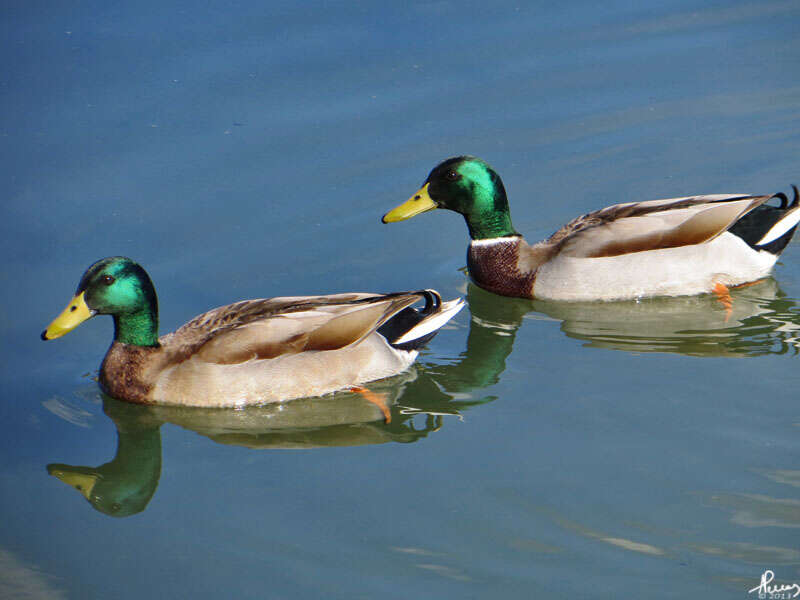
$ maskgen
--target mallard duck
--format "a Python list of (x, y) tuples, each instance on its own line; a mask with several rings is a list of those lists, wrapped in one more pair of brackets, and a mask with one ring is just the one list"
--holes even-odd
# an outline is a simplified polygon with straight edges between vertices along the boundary
[[(728, 288), (765, 278), (792, 236), (800, 218), (797, 187), (791, 204), (784, 194), (756, 196), (739, 194), (705, 195), (612, 205), (572, 220), (545, 240), (529, 246), (512, 225), (506, 192), (498, 174), (483, 160), (467, 155), (444, 160), (432, 170), (420, 190), (408, 200), (383, 216), (383, 223), (399, 221), (438, 207), (452, 210), (464, 215), (471, 239), (467, 254), (468, 272), (477, 285), (500, 295), (558, 300), (614, 300), (656, 296), (692, 295), (711, 292), (726, 293)], [(772, 198), (780, 200), (779, 206), (765, 204)]]
[[(220, 307), (199, 315), (175, 331), (159, 338), (157, 296), (150, 278), (142, 267), (125, 256), (102, 259), (88, 268), (81, 279), (74, 298), (42, 334), (44, 341), (60, 337), (96, 314), (109, 314), (114, 318), (115, 338), (103, 361), (98, 379), (103, 389), (114, 398), (132, 402), (204, 406), (242, 406), (325, 394), (400, 373), (413, 363), (421, 347), (464, 306), (462, 298), (443, 303), (438, 292), (431, 290), (385, 294), (355, 293), (248, 300)], [(410, 307), (419, 301), (426, 302), (420, 310)]]

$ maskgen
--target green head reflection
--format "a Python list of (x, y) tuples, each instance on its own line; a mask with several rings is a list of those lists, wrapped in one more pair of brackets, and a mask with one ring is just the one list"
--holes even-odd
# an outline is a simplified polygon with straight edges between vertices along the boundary
[(116, 425), (118, 441), (116, 454), (112, 460), (97, 467), (79, 466), (57, 463), (47, 465), (48, 473), (81, 493), (96, 510), (113, 517), (126, 517), (143, 511), (156, 491), (161, 473), (161, 446), (160, 423), (146, 417), (146, 408), (106, 398), (104, 402), (104, 410)]

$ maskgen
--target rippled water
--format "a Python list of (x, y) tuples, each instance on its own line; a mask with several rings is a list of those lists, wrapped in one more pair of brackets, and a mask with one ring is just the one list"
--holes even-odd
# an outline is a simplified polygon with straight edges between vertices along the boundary
[[(236, 597), (291, 598), (417, 597), (746, 598), (768, 568), (783, 585), (800, 581), (800, 485), (797, 396), (800, 319), (800, 257), (797, 240), (786, 249), (772, 279), (735, 292), (730, 316), (712, 296), (603, 304), (567, 304), (499, 298), (468, 284), (463, 270), (467, 231), (456, 214), (430, 214), (388, 227), (379, 216), (415, 191), (431, 167), (450, 154), (472, 153), (489, 160), (504, 178), (516, 227), (533, 242), (582, 212), (617, 202), (701, 193), (777, 192), (800, 180), (799, 8), (795, 2), (707, 3), (674, 1), (643, 8), (625, 2), (550, 4), (431, 2), (408, 5), (227, 2), (198, 5), (169, 1), (115, 5), (101, 2), (27, 3), (3, 8), (0, 149), (4, 195), (0, 248), (3, 254), (1, 446), (6, 466), (0, 478), (0, 596), (46, 598)], [(43, 344), (37, 334), (63, 307), (85, 268), (98, 257), (127, 254), (148, 268), (160, 296), (162, 332), (209, 308), (247, 297), (437, 287), (445, 297), (467, 296), (469, 307), (435, 338), (412, 370), (372, 386), (390, 399), (393, 421), (386, 425), (379, 410), (349, 393), (239, 411), (136, 407), (101, 396), (93, 377), (112, 335), (109, 319), (95, 319), (59, 341)]]

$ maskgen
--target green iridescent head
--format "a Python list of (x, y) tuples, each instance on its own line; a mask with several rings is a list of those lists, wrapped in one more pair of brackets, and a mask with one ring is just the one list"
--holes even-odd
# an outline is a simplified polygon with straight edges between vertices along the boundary
[(80, 280), (75, 296), (63, 311), (41, 335), (44, 340), (55, 339), (71, 331), (81, 323), (97, 314), (108, 314), (114, 316), (115, 328), (115, 341), (142, 346), (158, 346), (157, 334), (158, 324), (156, 293), (149, 276), (141, 266), (127, 257), (110, 257), (100, 260), (89, 267)]
[(512, 226), (506, 193), (501, 178), (486, 162), (474, 156), (460, 156), (445, 160), (434, 168), (418, 192), (407, 201), (386, 214), (382, 220), (386, 223), (404, 220), (423, 212), (437, 208), (453, 210), (463, 215), (467, 224), (471, 238), (475, 240), (519, 235)]

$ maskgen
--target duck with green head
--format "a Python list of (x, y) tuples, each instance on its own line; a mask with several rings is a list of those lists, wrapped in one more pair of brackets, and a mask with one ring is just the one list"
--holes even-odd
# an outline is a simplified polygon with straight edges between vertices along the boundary
[[(174, 332), (158, 337), (158, 300), (149, 276), (141, 266), (126, 257), (109, 257), (94, 263), (82, 276), (74, 298), (42, 334), (44, 341), (60, 337), (98, 313), (112, 315), (115, 327), (114, 340), (103, 361), (98, 381), (111, 397), (132, 402), (204, 406), (242, 406), (325, 394), (396, 374), (410, 367), (421, 347), (464, 306), (461, 299), (444, 302), (435, 290), (386, 294), (351, 293), (322, 296), (281, 297), (243, 301), (214, 309), (198, 316)], [(415, 310), (411, 305), (424, 300), (424, 307)]]
[[(433, 169), (416, 195), (383, 216), (383, 223), (401, 221), (438, 207), (463, 214), (470, 234), (467, 262), (471, 278), (480, 286), (500, 295), (558, 300), (613, 300), (657, 296), (690, 295), (722, 290), (766, 277), (790, 240), (800, 219), (800, 203), (796, 186), (792, 202), (783, 194), (766, 195), (726, 194), (693, 196), (613, 205), (575, 218), (543, 241), (529, 245), (513, 227), (505, 188), (499, 175), (484, 160), (471, 156), (460, 156), (445, 160)], [(778, 205), (766, 204), (773, 198), (779, 201)]]

